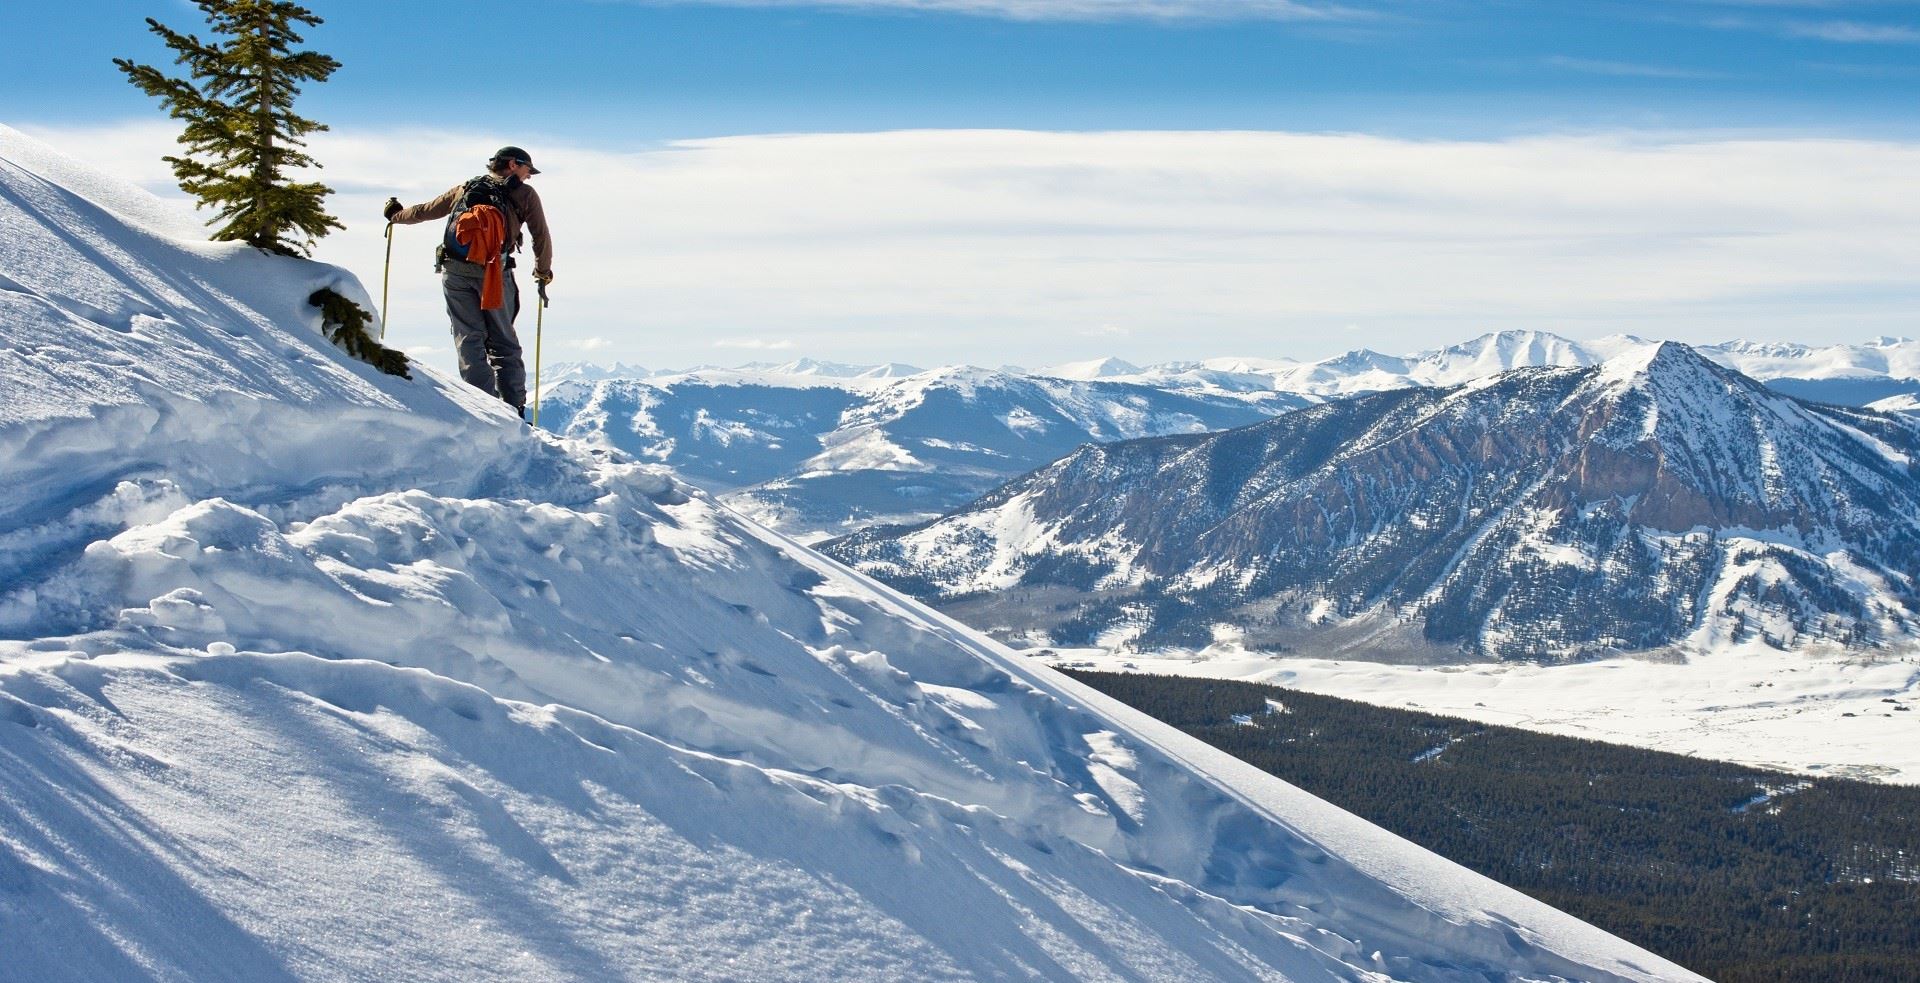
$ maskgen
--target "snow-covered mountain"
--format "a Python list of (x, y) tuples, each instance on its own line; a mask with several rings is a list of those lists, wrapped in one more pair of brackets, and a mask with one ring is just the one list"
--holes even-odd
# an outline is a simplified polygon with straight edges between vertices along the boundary
[[(1435, 350), (1396, 357), (1362, 349), (1319, 361), (1257, 371), (1277, 390), (1330, 398), (1416, 386), (1446, 387), (1463, 384), (1521, 367), (1585, 367), (1627, 354), (1651, 350), (1662, 342), (1624, 335), (1576, 341), (1543, 331), (1505, 330)], [(1920, 343), (1909, 339), (1879, 338), (1865, 344), (1817, 347), (1797, 344), (1737, 341), (1696, 347), (1700, 355), (1804, 398), (1855, 406), (1895, 393), (1920, 392)]]
[(1895, 413), (1920, 413), (1920, 395), (1910, 394), (1898, 395), (1900, 396), (1889, 397), (1869, 404), (1867, 408), (1880, 412)]
[(491, 400), (425, 365), (409, 380), (382, 375), (325, 344), (305, 296), (325, 285), (368, 303), (359, 283), (340, 269), (182, 238), (166, 207), (0, 128), (0, 457), (8, 482), (0, 522), (0, 980), (944, 979), (1695, 980), (1682, 969), (1413, 847), (1092, 692), (729, 512), (661, 467), (529, 430)]
[(1066, 363), (1037, 370), (1034, 374), (1051, 377), (1086, 381), (1105, 378), (1138, 376), (1142, 372), (1140, 368), (1120, 359), (1111, 356), (1080, 362)]
[(749, 363), (740, 369), (763, 372), (771, 376), (813, 376), (849, 379), (887, 379), (919, 374), (922, 369), (903, 363), (887, 363), (872, 365), (832, 362), (803, 357), (786, 363)]
[(1084, 444), (1163, 434), (1217, 430), (1252, 423), (1308, 402), (1264, 387), (1234, 391), (1197, 379), (1181, 384), (1070, 380), (961, 366), (912, 372), (908, 366), (851, 366), (805, 361), (653, 375), (647, 378), (567, 382), (546, 389), (541, 408), (541, 426), (664, 463), (754, 518), (788, 533), (845, 532), (873, 522), (924, 520), (959, 506), (1013, 477), (1051, 462)]
[[(1521, 367), (1587, 367), (1622, 355), (1650, 350), (1662, 342), (1626, 335), (1576, 341), (1539, 330), (1505, 330), (1437, 349), (1398, 356), (1360, 349), (1314, 362), (1231, 359), (1167, 363), (1136, 368), (1111, 357), (1041, 370), (1068, 378), (1097, 378), (1151, 385), (1211, 378), (1216, 385), (1244, 391), (1267, 389), (1325, 399), (1417, 386), (1445, 387), (1463, 384)], [(1860, 345), (1807, 346), (1802, 344), (1737, 341), (1696, 347), (1702, 356), (1805, 398), (1854, 406), (1895, 393), (1920, 392), (1920, 343), (1911, 339), (1882, 337)]]
[(1406, 389), (1327, 403), (1228, 433), (1140, 440), (1087, 449), (1001, 488), (969, 508), (919, 528), (866, 531), (828, 548), (866, 571), (925, 597), (946, 598), (975, 623), (1050, 630), (1049, 642), (1203, 647), (1223, 637), (1273, 651), (1311, 642), (1316, 651), (1440, 657), (1561, 658), (1755, 639), (1783, 648), (1880, 646), (1920, 636), (1920, 423), (1911, 418), (1799, 402), (1673, 343), (1626, 352), (1593, 368), (1521, 369), (1454, 389)]
[(1507, 331), (1485, 335), (1467, 342), (1432, 351), (1403, 356), (1393, 356), (1362, 349), (1324, 360), (1288, 367), (1274, 374), (1273, 387), (1286, 391), (1332, 397), (1416, 386), (1453, 386), (1521, 367), (1590, 365), (1599, 360), (1592, 351), (1578, 343), (1541, 331)]
[[(1396, 357), (1363, 349), (1309, 364), (1280, 359), (1219, 358), (1140, 367), (1109, 357), (1033, 370), (950, 367), (927, 371), (900, 364), (856, 365), (811, 360), (680, 371), (604, 370), (572, 363), (547, 374), (541, 424), (569, 436), (592, 439), (669, 465), (755, 518), (786, 532), (813, 539), (878, 523), (921, 521), (961, 506), (999, 483), (1046, 464), (1086, 443), (1232, 428), (1328, 399), (1419, 386), (1454, 387), (1522, 367), (1582, 367), (1657, 347), (1659, 343), (1626, 335), (1577, 342), (1542, 331), (1503, 331), (1432, 351)], [(1823, 347), (1735, 342), (1697, 349), (1702, 355), (1801, 398), (1853, 406), (1920, 394), (1920, 342), (1882, 338), (1864, 345)]]
[(1811, 346), (1793, 343), (1761, 343), (1734, 341), (1710, 347), (1706, 351), (1717, 360), (1739, 368), (1748, 375), (1767, 380), (1785, 378), (1816, 380), (1884, 378), (1893, 379), (1920, 379), (1920, 343), (1911, 338), (1881, 337), (1859, 345)]
[(542, 390), (566, 382), (588, 383), (609, 379), (638, 379), (650, 377), (653, 372), (641, 366), (618, 362), (605, 366), (590, 362), (560, 362), (544, 366), (540, 382)]

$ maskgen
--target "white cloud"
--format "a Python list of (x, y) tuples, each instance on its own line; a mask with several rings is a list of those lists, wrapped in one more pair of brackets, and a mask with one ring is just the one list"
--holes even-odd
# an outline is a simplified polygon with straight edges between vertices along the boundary
[(1789, 25), (1787, 31), (1790, 36), (1846, 43), (1886, 43), (1901, 44), (1920, 43), (1920, 30), (1910, 26), (1865, 23), (1849, 21), (1828, 21), (1813, 23), (1801, 23)]
[[(692, 365), (719, 347), (793, 350), (837, 360), (1051, 364), (1088, 356), (1082, 325), (1126, 325), (1128, 361), (1219, 354), (1321, 356), (1355, 343), (1340, 327), (1358, 324), (1365, 343), (1391, 351), (1433, 346), (1493, 327), (1531, 326), (1584, 335), (1621, 331), (1705, 341), (1736, 335), (1832, 340), (1915, 333), (1920, 272), (1920, 200), (1910, 193), (1920, 142), (1561, 135), (1502, 141), (1412, 141), (1357, 135), (1238, 132), (911, 131), (709, 138), (631, 154), (523, 137), (547, 171), (536, 180), (555, 228), (557, 278), (544, 322), (547, 346), (611, 339), (595, 356), (654, 365)], [(380, 202), (390, 193), (418, 202), (474, 173), (499, 135), (347, 130), (322, 135), (313, 143), (348, 229), (324, 241), (318, 257), (351, 268), (377, 294), (382, 268)], [(446, 321), (430, 262), (436, 227), (400, 228), (394, 254), (391, 330), (398, 344), (446, 346)], [(107, 130), (35, 132), (75, 155), (164, 189), (170, 129), (146, 124)]]
[(1101, 338), (1124, 337), (1130, 336), (1132, 332), (1127, 328), (1111, 324), (1102, 324), (1095, 326), (1082, 328), (1078, 333), (1082, 336), (1087, 337)]
[(567, 343), (568, 348), (590, 352), (605, 350), (613, 347), (613, 342), (605, 337), (596, 336), (578, 340), (572, 340)]
[(769, 8), (818, 8), (855, 11), (861, 10), (942, 13), (997, 17), (1033, 21), (1052, 20), (1187, 19), (1232, 20), (1272, 19), (1317, 21), (1354, 19), (1368, 16), (1365, 12), (1336, 4), (1303, 2), (1299, 0), (608, 0), (654, 6), (699, 5)]

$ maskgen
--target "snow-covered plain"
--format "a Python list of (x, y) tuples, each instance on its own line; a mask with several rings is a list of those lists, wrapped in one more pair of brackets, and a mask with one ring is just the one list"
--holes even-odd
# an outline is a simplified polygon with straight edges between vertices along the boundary
[(1412, 708), (1489, 723), (1808, 774), (1920, 784), (1920, 652), (1847, 657), (1789, 652), (1753, 644), (1722, 646), (1674, 661), (1621, 658), (1554, 666), (1527, 663), (1415, 666), (1252, 653), (1235, 649), (1149, 656), (1091, 649), (1044, 649), (1029, 654), (1055, 665), (1261, 682), (1391, 707)]
[(0, 980), (917, 979), (1670, 980), (1693, 974), (1421, 850), (1131, 711), (729, 512), (664, 469), (541, 434), (428, 365), (411, 381), (381, 375), (326, 346), (305, 296), (319, 285), (366, 297), (345, 271), (202, 241), (166, 207), (0, 127), (0, 450), (8, 494), (0, 504)]

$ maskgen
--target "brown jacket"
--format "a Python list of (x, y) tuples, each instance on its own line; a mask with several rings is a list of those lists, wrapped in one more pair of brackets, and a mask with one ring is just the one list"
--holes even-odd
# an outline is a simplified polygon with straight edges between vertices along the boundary
[[(508, 198), (513, 207), (507, 215), (507, 242), (517, 249), (520, 245), (522, 224), (532, 233), (536, 275), (550, 276), (552, 271), (552, 245), (542, 205), (536, 191), (522, 181), (509, 189)], [(405, 208), (395, 214), (391, 221), (397, 224), (414, 224), (447, 217), (465, 186), (463, 182), (430, 201)]]

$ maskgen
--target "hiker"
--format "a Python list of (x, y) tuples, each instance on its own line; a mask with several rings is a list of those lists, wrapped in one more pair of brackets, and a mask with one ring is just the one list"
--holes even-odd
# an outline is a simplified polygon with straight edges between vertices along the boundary
[(404, 208), (397, 198), (389, 198), (383, 212), (389, 223), (414, 224), (447, 217), (447, 229), (437, 253), (436, 271), (443, 273), (443, 286), (462, 378), (468, 383), (509, 403), (525, 418), (526, 369), (513, 323), (520, 308), (512, 254), (520, 248), (522, 225), (532, 232), (534, 260), (533, 278), (542, 289), (553, 280), (551, 239), (538, 193), (525, 181), (541, 171), (533, 166), (529, 153), (517, 146), (501, 147), (488, 162), (488, 173), (456, 186), (429, 202)]

